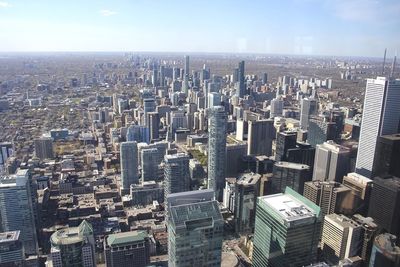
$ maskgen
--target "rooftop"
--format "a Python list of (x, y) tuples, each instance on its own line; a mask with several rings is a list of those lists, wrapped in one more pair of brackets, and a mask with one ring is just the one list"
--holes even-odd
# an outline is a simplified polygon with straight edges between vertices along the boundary
[(303, 202), (299, 199), (296, 198), (290, 194), (285, 193), (285, 194), (281, 193), (277, 194), (259, 197), (260, 200), (264, 202), (267, 206), (278, 213), (281, 217), (283, 219), (287, 221), (292, 221), (301, 220), (306, 218), (315, 217), (317, 213), (309, 207)]
[(311, 168), (308, 165), (295, 163), (282, 161), (280, 161), (275, 163), (275, 166), (283, 167), (292, 169), (301, 170), (306, 169), (304, 170), (308, 170)]
[(109, 235), (107, 238), (107, 245), (112, 246), (116, 246), (123, 245), (131, 243), (138, 242), (145, 240), (148, 236), (148, 234), (144, 231), (132, 231), (130, 232), (126, 232), (114, 234)]
[(237, 181), (238, 184), (247, 185), (253, 185), (257, 183), (260, 180), (261, 176), (260, 174), (254, 173), (245, 173), (240, 176), (240, 177)]
[(0, 244), (8, 242), (17, 241), (18, 241), (20, 233), (20, 231), (11, 231), (9, 232), (4, 232), (0, 233)]

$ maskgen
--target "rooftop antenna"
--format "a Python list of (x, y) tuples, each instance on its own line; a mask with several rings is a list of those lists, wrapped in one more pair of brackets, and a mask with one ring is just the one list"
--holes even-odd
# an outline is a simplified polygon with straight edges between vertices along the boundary
[(393, 60), (391, 72), (390, 77), (393, 78), (395, 69), (396, 59), (396, 55), (395, 55)]
[(382, 70), (382, 74), (383, 76), (385, 72), (385, 68), (386, 58), (387, 48), (385, 48), (384, 54), (383, 65)]

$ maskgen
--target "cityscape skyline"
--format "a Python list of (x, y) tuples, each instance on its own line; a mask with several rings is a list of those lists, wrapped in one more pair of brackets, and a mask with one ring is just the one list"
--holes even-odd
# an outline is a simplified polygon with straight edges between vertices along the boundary
[(396, 33), (400, 25), (400, 20), (396, 14), (400, 11), (400, 4), (394, 0), (378, 1), (367, 0), (337, 1), (294, 0), (268, 3), (257, 1), (251, 5), (233, 4), (227, 1), (193, 3), (190, 7), (182, 1), (120, 1), (112, 4), (106, 1), (86, 1), (82, 3), (67, 2), (54, 4), (50, 1), (14, 1), (0, 1), (0, 52), (31, 51), (138, 51), (226, 53), (250, 53), (302, 55), (365, 56), (381, 57), (384, 49), (388, 47), (388, 57), (395, 55), (400, 44), (400, 39)]

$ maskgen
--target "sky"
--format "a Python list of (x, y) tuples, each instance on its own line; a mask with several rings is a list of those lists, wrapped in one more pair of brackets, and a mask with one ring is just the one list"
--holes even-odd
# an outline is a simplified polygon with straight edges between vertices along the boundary
[(236, 0), (44, 0), (0, 0), (0, 52), (31, 51), (124, 51), (195, 52), (288, 54), (309, 55), (320, 55), (382, 57), (385, 48), (388, 48), (388, 56), (394, 55), (400, 48), (400, 0), (254, 0), (248, 1)]

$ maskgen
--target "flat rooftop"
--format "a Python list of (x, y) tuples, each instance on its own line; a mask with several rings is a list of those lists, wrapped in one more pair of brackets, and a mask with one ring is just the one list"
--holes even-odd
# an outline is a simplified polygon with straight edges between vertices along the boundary
[(20, 233), (20, 231), (10, 231), (8, 232), (4, 232), (0, 233), (0, 244), (3, 243), (15, 241), (18, 241)]
[(304, 203), (303, 202), (288, 194), (283, 194), (278, 194), (260, 197), (263, 202), (273, 210), (277, 212), (281, 217), (283, 219), (287, 221), (294, 221), (314, 217), (316, 216), (315, 212)]
[(275, 163), (275, 166), (279, 167), (290, 168), (288, 169), (304, 170), (308, 170), (311, 168), (308, 165), (296, 163), (290, 162), (280, 161)]

